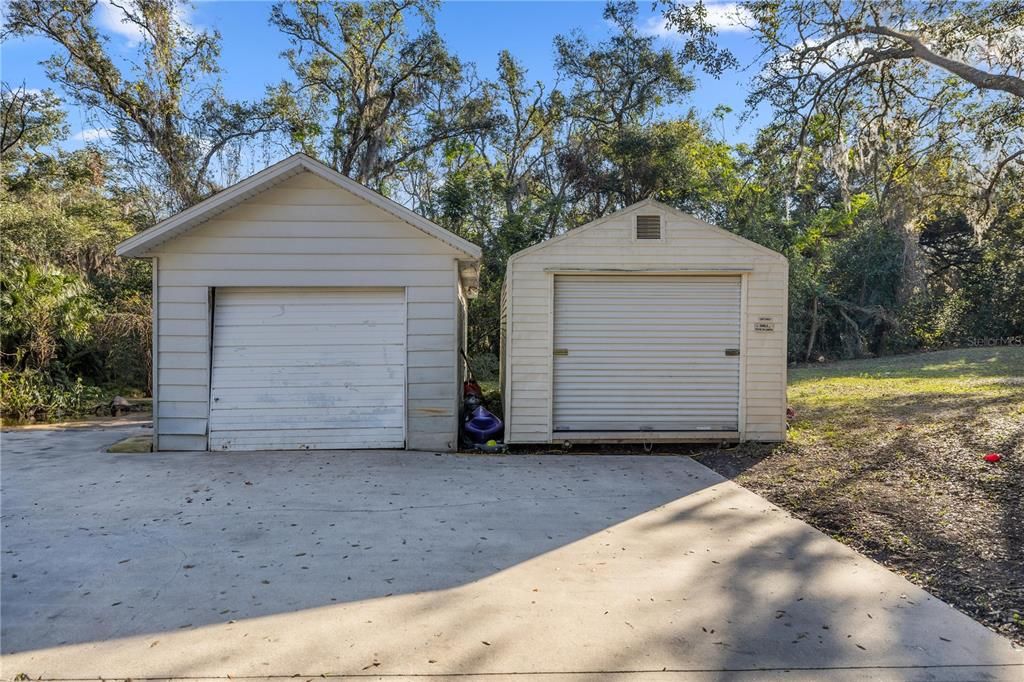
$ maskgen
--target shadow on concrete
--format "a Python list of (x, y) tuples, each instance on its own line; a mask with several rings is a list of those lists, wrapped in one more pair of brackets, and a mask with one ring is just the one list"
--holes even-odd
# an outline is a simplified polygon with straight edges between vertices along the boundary
[(843, 671), (932, 679), (1014, 679), (1020, 660), (1005, 641), (905, 581), (694, 462), (683, 457), (465, 457), (410, 453), (165, 454), (113, 461), (87, 449), (110, 435), (98, 434), (89, 441), (32, 454), (28, 443), (4, 443), (4, 647), (26, 653), (7, 657), (6, 670), (83, 676), (412, 675), (540, 673), (602, 678), (614, 673), (765, 671), (834, 678)]
[(106, 442), (122, 437), (122, 432), (77, 430), (3, 435), (3, 651), (14, 651), (183, 628), (378, 597), (451, 588), (503, 570), (696, 491), (719, 480), (678, 458), (636, 459), (606, 457), (595, 463), (579, 457), (474, 457), (395, 452), (169, 453), (114, 455), (98, 452)]
[[(984, 623), (1020, 641), (1022, 628), (1018, 614), (1024, 614), (1024, 574), (1020, 569), (1024, 539), (1024, 421), (1012, 418), (1024, 400), (1024, 387), (1008, 387), (995, 395), (924, 393), (888, 397), (883, 400), (851, 405), (842, 403), (842, 393), (836, 395), (837, 404), (827, 402), (809, 407), (801, 417), (816, 425), (813, 435), (777, 449), (747, 444), (732, 449), (700, 453), (698, 461), (731, 478), (747, 474), (738, 480), (866, 555), (908, 575), (931, 592)], [(988, 451), (1004, 453), (1004, 460), (995, 467), (981, 460)], [(780, 455), (764, 462), (765, 452)]]

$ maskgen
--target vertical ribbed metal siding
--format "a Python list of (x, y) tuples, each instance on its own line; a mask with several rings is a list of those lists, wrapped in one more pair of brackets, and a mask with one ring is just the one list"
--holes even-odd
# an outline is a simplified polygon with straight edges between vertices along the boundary
[(726, 349), (740, 349), (741, 278), (736, 276), (586, 275), (559, 275), (555, 277), (553, 421), (554, 432), (738, 431), (740, 357), (725, 355)]

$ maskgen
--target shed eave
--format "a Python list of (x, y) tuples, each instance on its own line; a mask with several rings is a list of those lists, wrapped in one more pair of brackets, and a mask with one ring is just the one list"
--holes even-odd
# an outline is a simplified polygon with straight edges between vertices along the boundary
[(479, 295), (480, 269), (480, 265), (479, 260), (475, 259), (465, 260), (461, 258), (458, 262), (459, 277), (464, 290), (465, 294), (468, 299), (474, 299)]

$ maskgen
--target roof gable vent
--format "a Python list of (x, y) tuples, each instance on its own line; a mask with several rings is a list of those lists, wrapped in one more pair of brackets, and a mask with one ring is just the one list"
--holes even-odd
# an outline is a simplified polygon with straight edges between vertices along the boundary
[(636, 218), (636, 240), (659, 240), (662, 238), (661, 215), (638, 215)]

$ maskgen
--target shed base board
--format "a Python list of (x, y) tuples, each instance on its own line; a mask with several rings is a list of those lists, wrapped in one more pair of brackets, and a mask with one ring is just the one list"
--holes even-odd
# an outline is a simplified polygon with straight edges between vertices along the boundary
[(741, 438), (739, 431), (685, 431), (663, 432), (584, 432), (555, 432), (552, 436), (552, 443), (646, 443), (657, 442), (700, 443), (713, 443), (723, 441), (739, 442)]

